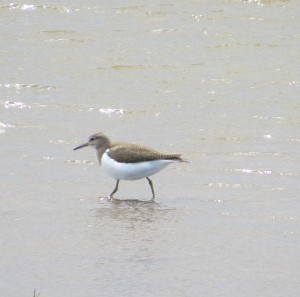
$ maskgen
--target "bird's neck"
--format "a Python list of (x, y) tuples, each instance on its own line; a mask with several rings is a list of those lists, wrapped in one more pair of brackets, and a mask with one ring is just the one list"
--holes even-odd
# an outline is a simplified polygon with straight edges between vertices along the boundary
[(96, 150), (97, 156), (100, 166), (101, 164), (101, 160), (103, 155), (107, 149), (109, 147), (102, 147), (97, 149)]

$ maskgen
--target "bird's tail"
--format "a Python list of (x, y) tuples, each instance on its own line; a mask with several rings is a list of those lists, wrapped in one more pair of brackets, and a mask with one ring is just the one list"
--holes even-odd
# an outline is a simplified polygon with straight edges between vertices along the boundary
[(186, 159), (183, 159), (181, 156), (181, 154), (171, 154), (173, 155), (169, 155), (164, 159), (175, 161), (189, 163), (190, 163), (192, 162)]

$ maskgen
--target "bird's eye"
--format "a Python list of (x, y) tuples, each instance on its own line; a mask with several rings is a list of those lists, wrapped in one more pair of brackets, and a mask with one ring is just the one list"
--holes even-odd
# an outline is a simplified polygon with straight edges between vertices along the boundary
[(96, 139), (93, 137), (89, 139), (91, 140), (89, 141), (94, 141)]

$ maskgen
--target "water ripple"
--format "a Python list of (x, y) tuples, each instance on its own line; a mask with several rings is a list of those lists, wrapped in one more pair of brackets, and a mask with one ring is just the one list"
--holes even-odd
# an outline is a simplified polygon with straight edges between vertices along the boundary
[(31, 106), (29, 105), (24, 104), (26, 103), (15, 101), (3, 101), (5, 102), (0, 102), (0, 104), (4, 106), (4, 108), (8, 109), (11, 108), (16, 108), (20, 109), (29, 108), (30, 110)]
[(58, 87), (56, 86), (41, 85), (37, 84), (21, 84), (17, 83), (13, 84), (8, 83), (6, 84), (0, 84), (0, 88), (3, 87), (10, 89), (10, 88), (18, 90), (25, 89), (29, 89), (31, 88), (35, 89), (42, 90), (58, 89)]
[(21, 10), (26, 11), (45, 10), (58, 10), (62, 12), (70, 12), (70, 9), (66, 7), (62, 6), (54, 6), (40, 5), (26, 4), (22, 4), (10, 3), (9, 5), (5, 5), (0, 7), (1, 8), (7, 8), (10, 10)]
[(85, 160), (66, 160), (65, 163), (70, 164), (82, 164), (93, 165), (96, 163), (91, 161)]

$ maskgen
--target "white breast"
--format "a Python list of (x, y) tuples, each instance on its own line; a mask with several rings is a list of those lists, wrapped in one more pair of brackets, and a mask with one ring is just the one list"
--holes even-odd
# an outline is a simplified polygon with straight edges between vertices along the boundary
[(105, 172), (117, 180), (134, 180), (144, 178), (153, 175), (161, 170), (169, 164), (175, 162), (171, 160), (161, 160), (147, 161), (135, 163), (119, 163), (114, 160), (107, 155), (108, 149), (103, 155), (101, 161), (101, 165)]

